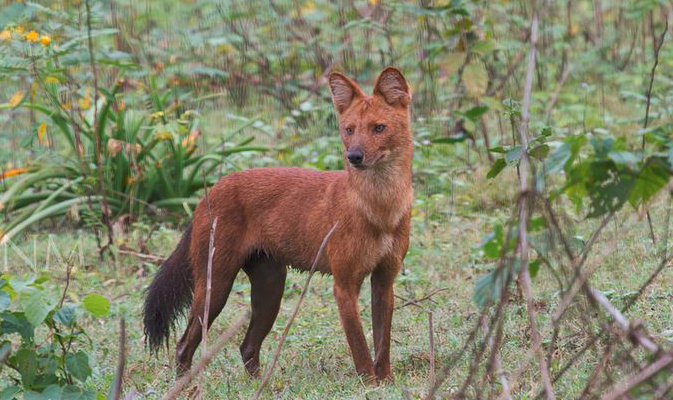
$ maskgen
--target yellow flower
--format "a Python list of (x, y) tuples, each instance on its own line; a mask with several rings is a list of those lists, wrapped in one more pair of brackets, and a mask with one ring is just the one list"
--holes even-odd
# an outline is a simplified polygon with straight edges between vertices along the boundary
[(40, 41), (44, 46), (48, 46), (50, 44), (51, 40), (50, 36), (44, 35), (40, 38)]
[(12, 35), (11, 36), (11, 31), (5, 29), (0, 32), (0, 39), (5, 40), (10, 40)]
[(49, 76), (45, 78), (45, 82), (48, 83), (54, 83), (54, 84), (59, 82), (58, 78), (57, 78), (53, 76)]
[(0, 173), (0, 180), (3, 180), (10, 177), (23, 174), (27, 172), (27, 168), (17, 168), (13, 169), (7, 170), (2, 173)]
[(45, 135), (46, 135), (46, 131), (47, 125), (46, 127), (46, 122), (42, 122), (38, 129), (37, 134), (38, 138), (38, 142), (43, 145), (46, 144)]
[(32, 30), (25, 36), (25, 39), (31, 42), (35, 42), (38, 41), (39, 37), (36, 31)]
[(20, 34), (24, 32), (24, 28), (20, 25), (18, 25), (17, 27), (16, 25), (15, 31)]
[(81, 110), (88, 110), (91, 106), (91, 101), (89, 97), (88, 96), (83, 98), (78, 99), (78, 104)]
[(17, 92), (13, 94), (11, 98), (9, 99), (8, 103), (10, 107), (15, 108), (19, 105), (24, 98), (25, 96), (25, 92), (23, 91), (17, 91)]

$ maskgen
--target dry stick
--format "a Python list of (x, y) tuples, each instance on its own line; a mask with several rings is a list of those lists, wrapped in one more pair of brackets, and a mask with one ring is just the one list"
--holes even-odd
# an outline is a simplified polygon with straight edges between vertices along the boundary
[(562, 73), (561, 78), (551, 97), (549, 102), (545, 108), (545, 121), (549, 121), (550, 116), (553, 109), (557, 101), (561, 91), (571, 71), (572, 67), (569, 66), (569, 64), (566, 64), (565, 68)]
[(519, 131), (520, 143), (522, 150), (522, 154), (520, 166), (520, 181), (521, 201), (519, 217), (519, 255), (521, 262), (520, 279), (526, 299), (530, 327), (532, 335), (534, 352), (537, 354), (539, 367), (548, 400), (555, 400), (553, 389), (545, 356), (542, 350), (542, 342), (536, 321), (536, 314), (531, 285), (531, 279), (529, 271), (527, 255), (528, 251), (527, 227), (528, 219), (529, 188), (528, 178), (529, 162), (527, 150), (528, 144), (528, 136), (529, 114), (533, 77), (536, 61), (536, 46), (538, 38), (538, 16), (537, 3), (532, 2), (533, 12), (530, 39), (530, 47), (522, 107), (522, 119)]
[(433, 315), (432, 311), (428, 312), (429, 335), (430, 357), (430, 378), (429, 380), (431, 389), (435, 383), (435, 355), (434, 336), (433, 319)]
[(108, 397), (114, 400), (118, 400), (121, 399), (123, 378), (126, 364), (126, 325), (125, 318), (120, 319), (119, 355), (115, 379), (111, 389), (111, 395)]
[(588, 292), (593, 300), (600, 304), (612, 317), (620, 326), (624, 332), (628, 334), (635, 339), (638, 343), (649, 351), (655, 353), (659, 351), (659, 346), (655, 343), (645, 334), (637, 329), (637, 325), (633, 327), (630, 322), (620, 311), (615, 308), (604, 294), (594, 288), (589, 288)]
[[(665, 17), (665, 27), (661, 35), (657, 45), (654, 46), (654, 64), (651, 70), (649, 85), (646, 95), (646, 107), (643, 130), (646, 130), (648, 126), (652, 91), (655, 74), (659, 61), (659, 53), (664, 41), (664, 39), (668, 29), (668, 19)], [(654, 244), (656, 244), (656, 239), (653, 228), (650, 212), (647, 210), (646, 214), (651, 237)], [(642, 136), (642, 148), (644, 151), (645, 145), (645, 135)]]
[(189, 384), (197, 376), (205, 369), (211, 360), (222, 348), (238, 331), (248, 319), (250, 315), (250, 311), (247, 311), (241, 315), (231, 327), (221, 334), (218, 340), (211, 348), (186, 375), (182, 376), (176, 383), (174, 387), (167, 394), (162, 397), (162, 400), (171, 400), (176, 398)]
[(315, 257), (308, 276), (302, 291), (291, 316), (287, 323), (282, 336), (278, 344), (271, 363), (265, 374), (259, 387), (253, 396), (253, 400), (259, 399), (263, 390), (268, 383), (277, 362), (284, 343), (287, 337), (290, 328), (297, 314), (308, 289), (311, 279), (314, 274), (321, 255), (330, 237), (337, 227), (339, 223), (337, 220), (330, 230), (324, 237), (322, 242)]
[(204, 354), (207, 350), (207, 334), (209, 322), (209, 313), (211, 296), (212, 286), (212, 268), (214, 253), (215, 251), (214, 240), (218, 217), (215, 217), (212, 222), (210, 231), (208, 260), (207, 269), (206, 291), (204, 309), (202, 324), (202, 344)]
[[(495, 369), (495, 373), (498, 377), (501, 383), (503, 390), (503, 394), (507, 400), (512, 400), (509, 386), (506, 375), (504, 372), (499, 354), (499, 347), (494, 347), (494, 336), (490, 335), (488, 342), (488, 346), (492, 349), (493, 355), (493, 362)], [(482, 318), (482, 328), (487, 336), (489, 335), (489, 328), (486, 322), (486, 318)]]
[[(209, 196), (206, 181), (206, 173), (204, 167), (203, 173), (205, 197), (209, 219), (211, 222), (211, 226), (209, 234), (209, 246), (207, 268), (207, 274), (205, 300), (203, 316), (201, 321), (202, 327), (202, 354), (207, 354), (207, 334), (208, 330), (210, 309), (212, 286), (212, 267), (215, 250), (214, 241), (218, 217), (213, 218), (212, 216)], [(196, 396), (199, 397), (202, 392), (201, 381), (197, 388)]]
[(620, 398), (633, 388), (648, 379), (673, 363), (673, 353), (667, 353), (663, 355), (656, 361), (651, 364), (628, 380), (623, 383), (601, 398), (601, 400), (616, 400)]

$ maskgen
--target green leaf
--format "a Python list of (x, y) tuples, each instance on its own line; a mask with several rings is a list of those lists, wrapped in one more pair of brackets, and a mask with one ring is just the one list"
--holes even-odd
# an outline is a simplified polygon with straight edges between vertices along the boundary
[(10, 359), (21, 375), (22, 384), (26, 388), (30, 388), (35, 380), (39, 368), (38, 361), (38, 357), (35, 351), (25, 348), (19, 349)]
[(473, 97), (477, 98), (485, 94), (489, 79), (488, 78), (488, 73), (483, 64), (477, 62), (473, 62), (466, 66), (463, 72), (463, 82), (468, 94)]
[(492, 39), (483, 39), (476, 42), (470, 49), (474, 52), (483, 55), (490, 53), (497, 49), (497, 43)]
[(16, 397), (14, 396), (22, 390), (19, 386), (13, 385), (15, 386), (10, 386), (6, 387), (1, 391), (0, 392), (0, 400), (12, 400)]
[(493, 147), (488, 149), (488, 151), (495, 153), (505, 154), (508, 150), (501, 146), (496, 146), (498, 147)]
[(487, 174), (487, 178), (490, 179), (494, 178), (504, 169), (507, 164), (504, 159), (501, 158), (496, 160), (495, 161), (492, 167)]
[(508, 166), (511, 166), (519, 163), (523, 154), (523, 150), (521, 146), (515, 146), (505, 154), (505, 161)]
[(24, 396), (24, 400), (57, 400), (65, 398), (63, 395), (63, 391), (62, 388), (54, 384), (48, 386), (41, 392), (32, 391), (26, 392)]
[(0, 314), (0, 334), (4, 335), (14, 333), (19, 333), (24, 341), (31, 343), (34, 335), (34, 326), (28, 321), (23, 312), (11, 312), (7, 311)]
[(530, 156), (538, 159), (541, 160), (545, 159), (549, 153), (550, 149), (550, 148), (547, 144), (543, 144), (537, 146), (530, 150), (529, 149), (529, 154)]
[(646, 164), (637, 175), (633, 188), (629, 197), (629, 202), (632, 206), (636, 207), (650, 199), (666, 186), (671, 176), (671, 172), (668, 167), (666, 160), (659, 157), (652, 157), (647, 160)]
[(613, 151), (608, 154), (608, 157), (612, 160), (618, 165), (625, 165), (636, 166), (641, 160), (642, 154), (634, 152), (626, 151)]
[(73, 306), (65, 305), (55, 313), (53, 318), (57, 322), (69, 327), (75, 324), (76, 318), (76, 308)]
[(0, 360), (6, 360), (9, 356), (10, 355), (12, 350), (12, 346), (11, 342), (6, 340), (7, 341), (3, 341), (0, 345)]
[(23, 310), (28, 321), (35, 327), (39, 326), (44, 320), (52, 309), (56, 306), (57, 302), (49, 297), (49, 296), (45, 291), (36, 289), (33, 289), (20, 294), (19, 303)]
[(539, 271), (540, 267), (542, 263), (542, 260), (538, 258), (538, 259), (535, 260), (529, 263), (529, 273), (531, 278), (534, 279), (537, 275)]
[(441, 64), (444, 66), (447, 76), (451, 76), (458, 71), (465, 61), (466, 57), (466, 53), (462, 52), (456, 53), (449, 53), (445, 55), (442, 59)]
[(83, 298), (83, 302), (84, 308), (96, 317), (100, 318), (108, 315), (110, 311), (110, 302), (106, 298), (101, 295), (95, 293), (91, 293)]
[(0, 290), (0, 311), (3, 311), (10, 307), (11, 303), (11, 296), (6, 291), (2, 290)]
[(66, 354), (65, 361), (65, 365), (69, 373), (76, 378), (82, 382), (85, 382), (87, 378), (91, 375), (92, 371), (89, 365), (89, 361), (88, 356), (83, 350), (80, 350), (76, 353), (70, 353)]
[(488, 107), (484, 105), (479, 105), (481, 106), (476, 106), (464, 112), (463, 115), (467, 118), (474, 122), (476, 122), (478, 118), (485, 114), (488, 110), (489, 109)]
[(571, 147), (568, 143), (564, 143), (548, 157), (545, 162), (545, 169), (548, 174), (553, 174), (558, 172), (562, 170), (570, 159), (572, 154), (571, 151)]

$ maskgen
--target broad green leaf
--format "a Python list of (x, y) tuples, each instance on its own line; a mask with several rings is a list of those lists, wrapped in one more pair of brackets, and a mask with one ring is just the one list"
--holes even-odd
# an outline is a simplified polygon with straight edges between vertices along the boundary
[(487, 178), (490, 179), (494, 178), (504, 169), (507, 164), (503, 158), (499, 158), (501, 159), (496, 159), (493, 165), (487, 174)]
[(65, 361), (65, 365), (69, 373), (82, 382), (85, 382), (87, 378), (91, 375), (92, 371), (89, 365), (88, 355), (84, 351), (80, 350), (76, 353), (70, 353), (66, 354)]
[(493, 147), (488, 149), (488, 151), (496, 153), (504, 154), (507, 153), (508, 150), (501, 146), (496, 146), (498, 147)]
[(108, 315), (110, 311), (110, 302), (106, 298), (101, 295), (95, 293), (91, 293), (83, 298), (83, 302), (84, 308), (96, 317), (103, 317)]
[(515, 147), (508, 151), (505, 156), (505, 161), (508, 166), (511, 166), (519, 163), (523, 154), (523, 151), (521, 146), (515, 146)]
[(642, 157), (641, 153), (626, 151), (613, 151), (608, 154), (609, 158), (613, 160), (616, 164), (621, 165), (625, 165), (636, 166), (640, 161)]
[(466, 52), (459, 52), (457, 53), (450, 53), (446, 55), (442, 58), (442, 65), (444, 66), (447, 76), (451, 76), (458, 71), (465, 61), (466, 57)]
[(14, 386), (9, 386), (4, 388), (0, 393), (0, 400), (12, 400), (16, 397), (14, 396), (21, 391), (20, 387), (16, 385), (12, 385)]
[(466, 66), (463, 72), (463, 80), (468, 94), (477, 99), (485, 94), (488, 83), (488, 74), (483, 64), (476, 62), (472, 62)]
[(12, 349), (12, 345), (11, 342), (6, 340), (1, 343), (0, 344), (0, 360), (4, 360), (8, 358), (11, 353)]
[(37, 353), (31, 349), (23, 348), (17, 351), (11, 358), (13, 364), (14, 364), (21, 375), (21, 380), (24, 387), (31, 387), (37, 375), (39, 366)]
[(32, 391), (26, 392), (24, 396), (24, 400), (55, 400), (64, 399), (63, 393), (63, 389), (59, 386), (54, 384), (48, 386), (41, 392)]
[(11, 296), (6, 291), (2, 290), (0, 290), (0, 311), (3, 311), (11, 306)]
[(637, 175), (633, 188), (629, 197), (629, 202), (632, 206), (636, 207), (649, 200), (661, 190), (665, 187), (671, 177), (671, 172), (665, 160), (659, 157), (651, 157), (646, 164)]
[(483, 39), (476, 42), (471, 48), (472, 51), (479, 54), (484, 55), (488, 54), (497, 49), (497, 43), (492, 39)]
[(541, 160), (545, 159), (549, 153), (550, 149), (550, 148), (547, 144), (543, 144), (537, 146), (530, 150), (529, 149), (529, 154), (530, 156), (538, 159)]
[(76, 319), (76, 308), (70, 305), (66, 305), (55, 312), (53, 317), (55, 321), (62, 324), (66, 326), (71, 326), (75, 323)]
[(14, 333), (19, 333), (25, 342), (32, 343), (35, 327), (28, 321), (23, 312), (12, 312), (6, 311), (1, 313), (0, 314), (0, 334), (4, 335)]
[(545, 169), (548, 174), (553, 174), (558, 172), (562, 170), (571, 157), (571, 149), (569, 143), (563, 143), (558, 149), (551, 153), (551, 155), (546, 159), (545, 164)]
[(488, 107), (484, 105), (479, 105), (481, 106), (476, 106), (464, 112), (463, 115), (467, 118), (476, 123), (477, 119), (487, 112), (489, 108)]
[(534, 279), (537, 275), (539, 271), (540, 267), (542, 263), (542, 260), (538, 258), (538, 259), (535, 260), (529, 263), (529, 273), (531, 278)]
[(48, 295), (45, 291), (32, 288), (34, 289), (21, 293), (19, 300), (19, 305), (21, 306), (28, 321), (35, 327), (39, 326), (44, 320), (52, 309), (56, 306), (57, 302)]

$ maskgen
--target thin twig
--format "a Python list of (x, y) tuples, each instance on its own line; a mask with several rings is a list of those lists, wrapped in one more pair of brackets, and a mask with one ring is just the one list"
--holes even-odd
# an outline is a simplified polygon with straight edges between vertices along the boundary
[(122, 386), (124, 374), (126, 363), (126, 325), (125, 318), (122, 317), (120, 321), (119, 353), (118, 361), (115, 379), (113, 384), (111, 388), (111, 392), (109, 398), (115, 400), (121, 399), (122, 391)]
[(629, 379), (624, 381), (610, 392), (601, 398), (601, 400), (616, 400), (620, 398), (634, 387), (648, 379), (673, 363), (673, 353), (668, 353), (663, 355), (656, 361), (647, 366), (647, 367)]
[(435, 383), (435, 353), (434, 338), (433, 315), (432, 311), (429, 311), (428, 314), (429, 338), (430, 355), (430, 370), (429, 379), (430, 387), (433, 387)]
[(263, 390), (266, 386), (272, 374), (276, 364), (279, 358), (282, 347), (287, 337), (290, 328), (299, 310), (301, 304), (307, 292), (311, 279), (314, 274), (323, 250), (332, 234), (340, 223), (337, 221), (330, 230), (324, 237), (313, 262), (308, 276), (302, 291), (291, 316), (286, 325), (284, 332), (279, 341), (271, 363), (268, 368), (259, 387), (253, 396), (253, 400), (258, 400), (260, 397)]
[(530, 46), (529, 55), (521, 114), (522, 118), (519, 133), (520, 144), (523, 151), (519, 170), (520, 176), (521, 203), (519, 217), (519, 256), (521, 264), (520, 275), (520, 280), (527, 303), (528, 318), (532, 337), (534, 350), (537, 355), (540, 372), (548, 400), (555, 400), (555, 396), (551, 382), (547, 362), (542, 347), (542, 340), (537, 326), (535, 306), (531, 287), (532, 285), (528, 265), (528, 247), (527, 228), (529, 215), (528, 211), (529, 201), (529, 192), (528, 173), (530, 168), (527, 150), (528, 144), (528, 131), (531, 96), (536, 59), (536, 46), (538, 38), (538, 14), (537, 5), (534, 1), (532, 5), (533, 13), (531, 25)]
[(659, 346), (650, 339), (649, 337), (638, 330), (638, 325), (632, 326), (631, 322), (615, 307), (611, 303), (603, 293), (594, 288), (589, 288), (588, 291), (592, 299), (601, 305), (612, 317), (620, 326), (622, 330), (634, 339), (642, 346), (652, 353), (655, 353), (659, 351)]
[(162, 400), (174, 400), (189, 384), (196, 377), (204, 370), (212, 359), (222, 348), (238, 331), (248, 319), (250, 315), (250, 311), (246, 311), (241, 315), (231, 327), (221, 334), (218, 340), (211, 348), (198, 362), (190, 371), (179, 379), (171, 390), (167, 394), (162, 397)]
[(499, 346), (495, 346), (495, 339), (493, 335), (489, 335), (489, 328), (485, 318), (482, 318), (481, 323), (485, 335), (489, 336), (488, 345), (493, 353), (493, 361), (495, 372), (499, 379), (502, 386), (503, 394), (507, 400), (512, 400), (511, 394), (508, 381), (505, 373), (504, 372), (499, 354)]

